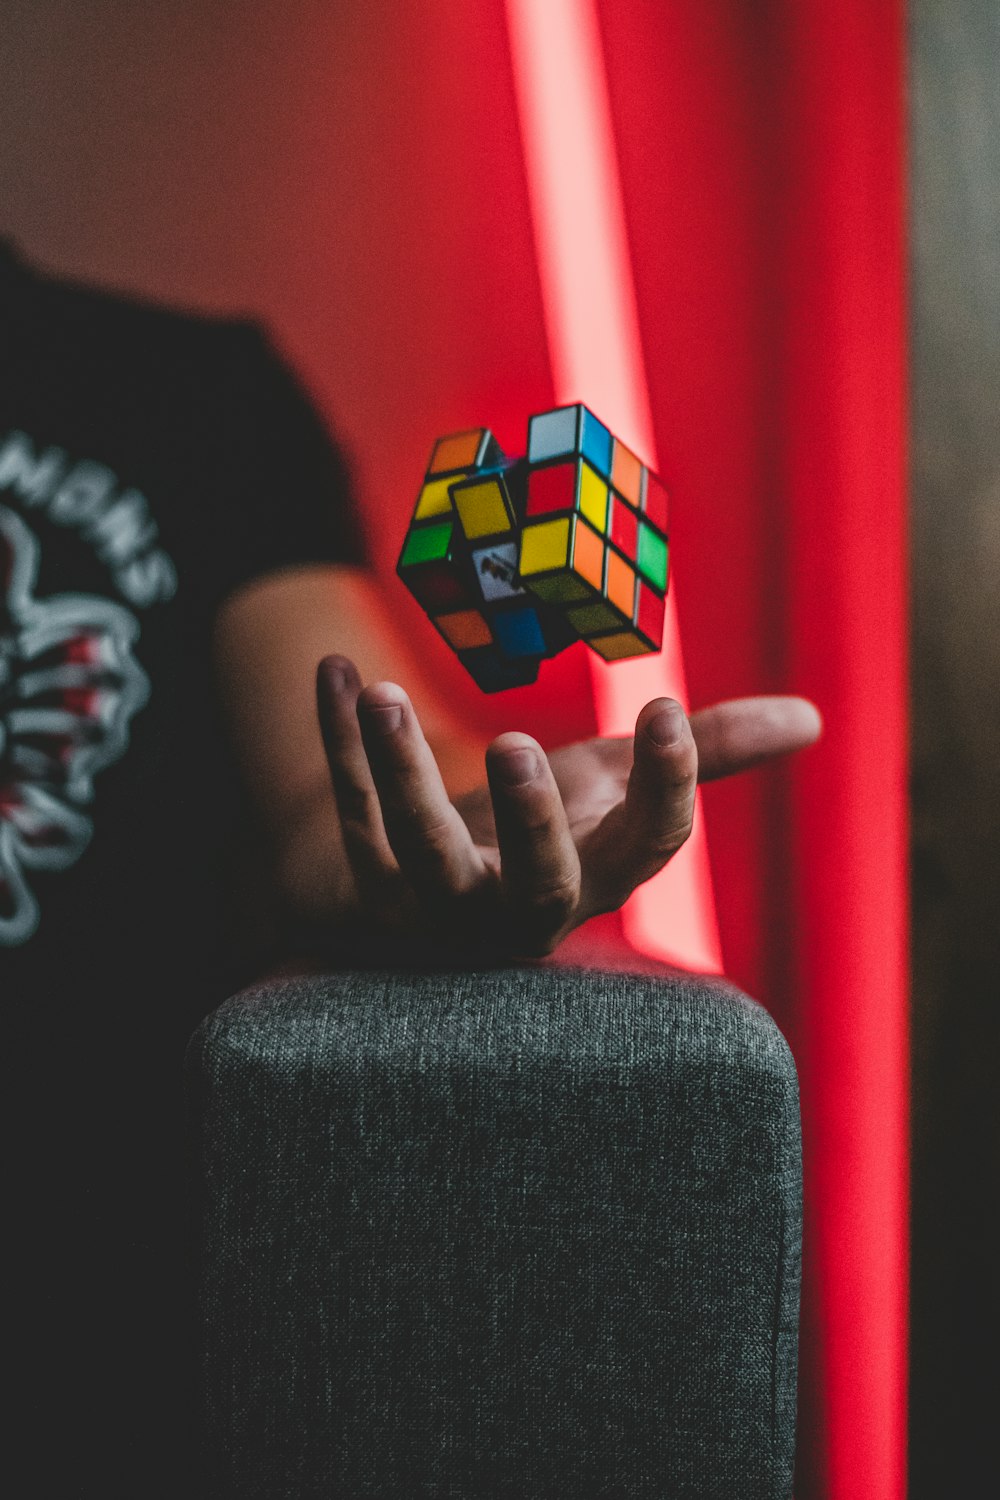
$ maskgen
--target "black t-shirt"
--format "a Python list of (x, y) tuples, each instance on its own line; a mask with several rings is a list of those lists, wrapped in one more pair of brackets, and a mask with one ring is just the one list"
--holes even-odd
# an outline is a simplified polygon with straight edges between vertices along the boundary
[(0, 997), (10, 1195), (4, 1209), (14, 1267), (5, 1275), (5, 1341), (18, 1397), (4, 1413), (3, 1468), (11, 1478), (29, 1460), (34, 1476), (18, 1495), (177, 1495), (182, 1438), (183, 1208), (182, 1056), (197, 1020), (269, 959), (244, 872), (253, 829), (219, 719), (212, 683), (211, 630), (220, 603), (254, 577), (298, 564), (361, 560), (344, 469), (307, 400), (254, 326), (188, 318), (42, 278), (0, 246)]

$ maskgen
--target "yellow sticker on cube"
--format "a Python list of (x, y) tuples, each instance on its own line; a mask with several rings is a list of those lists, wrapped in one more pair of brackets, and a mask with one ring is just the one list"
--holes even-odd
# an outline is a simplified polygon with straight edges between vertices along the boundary
[(579, 508), (581, 513), (597, 531), (603, 534), (607, 528), (608, 502), (608, 489), (606, 484), (587, 463), (583, 463), (580, 467)]
[(566, 566), (569, 541), (570, 518), (562, 518), (525, 528), (522, 533), (519, 570), (522, 575), (545, 572)]
[(456, 479), (452, 476), (446, 479), (431, 480), (424, 485), (419, 495), (413, 519), (421, 520), (437, 515), (451, 513), (452, 503), (449, 491), (450, 486)]
[(511, 529), (512, 520), (507, 501), (499, 481), (491, 480), (478, 484), (464, 485), (456, 491), (453, 498), (465, 536), (470, 539), (497, 534)]

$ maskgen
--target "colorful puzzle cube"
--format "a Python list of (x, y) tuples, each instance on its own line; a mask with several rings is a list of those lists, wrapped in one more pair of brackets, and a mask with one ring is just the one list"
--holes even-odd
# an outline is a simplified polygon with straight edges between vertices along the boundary
[(518, 570), (523, 583), (535, 596), (561, 607), (574, 632), (606, 660), (616, 660), (660, 650), (668, 579), (667, 494), (649, 470), (581, 404), (534, 416), (529, 423), (527, 495)]
[(490, 692), (535, 681), (540, 661), (565, 647), (574, 638), (563, 616), (531, 596), (517, 578), (517, 540), (522, 522), (524, 463), (507, 461), (489, 430), (479, 429), (442, 438), (435, 445), (396, 570), (429, 615), (432, 622), (483, 690)]
[(486, 428), (451, 435), (436, 442), (398, 565), (400, 576), (484, 691), (496, 691), (535, 680), (540, 662), (580, 638), (609, 662), (661, 649), (668, 572), (667, 496), (654, 475), (585, 407), (578, 405), (541, 414), (530, 419), (527, 459), (508, 461)]

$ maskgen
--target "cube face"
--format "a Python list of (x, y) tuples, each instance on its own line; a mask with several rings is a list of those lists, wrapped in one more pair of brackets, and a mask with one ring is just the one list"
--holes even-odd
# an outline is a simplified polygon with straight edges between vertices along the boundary
[[(455, 486), (483, 484), (502, 475), (503, 455), (489, 429), (482, 428), (443, 437), (435, 445), (397, 565), (397, 573), (419, 603), (434, 618), (459, 615), (484, 603), (471, 560), (461, 513), (455, 508), (454, 495)], [(470, 526), (484, 519), (492, 502), (491, 521), (501, 521), (509, 535), (513, 519), (494, 495), (468, 501)], [(459, 625), (454, 622), (438, 629), (456, 650), (471, 630), (477, 644), (488, 642), (493, 650), (493, 638), (486, 623), (474, 627), (470, 619)]]
[[(582, 637), (587, 639), (599, 630), (621, 629), (623, 623), (631, 623), (630, 612), (623, 621), (622, 611), (609, 603), (605, 593), (605, 578), (610, 556), (604, 540), (581, 515), (526, 528), (522, 541), (521, 578), (533, 597), (560, 610), (568, 641)], [(551, 545), (546, 534), (537, 548), (530, 533), (544, 527), (552, 534)], [(617, 599), (624, 601), (624, 585), (618, 580)], [(548, 628), (547, 637), (551, 647), (553, 632)], [(547, 565), (533, 570), (535, 562)]]
[[(526, 521), (521, 544), (520, 573), (523, 584), (537, 599), (563, 609), (567, 625), (606, 660), (617, 660), (659, 649), (662, 642), (663, 607), (667, 570), (666, 541), (653, 522), (666, 515), (663, 487), (650, 488), (650, 475), (635, 455), (610, 435), (583, 407), (565, 408), (532, 420), (527, 486)], [(531, 451), (544, 456), (544, 462), (530, 463)], [(574, 443), (572, 459), (561, 451)], [(599, 473), (597, 465), (604, 464), (609, 478)]]
[(451, 434), (436, 441), (397, 567), (398, 574), (432, 618), (433, 625), (483, 691), (496, 692), (535, 681), (540, 662), (581, 638), (606, 662), (657, 652), (662, 644), (669, 565), (667, 492), (646, 466), (585, 407), (579, 403), (530, 418), (527, 459), (507, 461), (487, 428)]

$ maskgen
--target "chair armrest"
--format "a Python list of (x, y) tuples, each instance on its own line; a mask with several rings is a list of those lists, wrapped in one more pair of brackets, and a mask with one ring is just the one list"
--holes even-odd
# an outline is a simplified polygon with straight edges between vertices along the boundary
[(243, 1499), (478, 1497), (787, 1500), (792, 1484), (800, 1231), (798, 1087), (789, 1051), (767, 1013), (726, 984), (681, 974), (655, 978), (542, 966), (471, 973), (347, 973), (267, 984), (230, 1000), (202, 1023), (188, 1048), (187, 1073), (194, 1167), (205, 1444), (213, 1496)]

